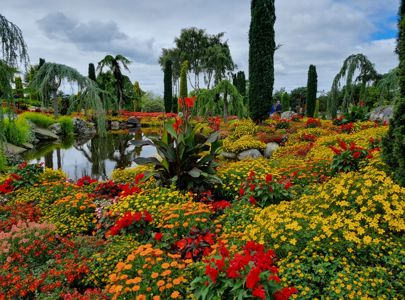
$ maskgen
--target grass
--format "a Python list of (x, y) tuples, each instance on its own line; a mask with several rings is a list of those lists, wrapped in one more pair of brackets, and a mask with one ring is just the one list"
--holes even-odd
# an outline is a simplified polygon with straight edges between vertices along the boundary
[(21, 145), (25, 143), (30, 142), (32, 139), (31, 127), (30, 126), (26, 119), (22, 118), (18, 118), (12, 121), (8, 119), (3, 120), (4, 132), (7, 141), (13, 144), (17, 145)]
[(57, 121), (52, 117), (41, 113), (33, 112), (23, 112), (25, 113), (21, 114), (19, 118), (22, 118), (30, 121), (36, 125), (42, 128), (47, 128), (51, 125), (55, 123)]

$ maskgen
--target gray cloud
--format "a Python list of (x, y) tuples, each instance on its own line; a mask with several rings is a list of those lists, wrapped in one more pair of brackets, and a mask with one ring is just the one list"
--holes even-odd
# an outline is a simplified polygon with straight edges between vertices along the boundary
[(62, 12), (50, 13), (37, 21), (39, 27), (49, 39), (61, 41), (68, 43), (72, 43), (77, 46), (80, 50), (86, 51), (118, 53), (128, 57), (132, 60), (148, 64), (152, 64), (156, 62), (153, 49), (154, 40), (150, 39), (145, 41), (141, 41), (122, 32), (116, 22), (111, 21), (107, 22), (92, 20), (86, 23), (80, 22), (72, 18), (68, 17)]

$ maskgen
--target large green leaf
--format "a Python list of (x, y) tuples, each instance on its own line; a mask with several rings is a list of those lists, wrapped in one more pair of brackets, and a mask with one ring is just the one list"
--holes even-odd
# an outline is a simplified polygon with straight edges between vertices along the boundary
[(189, 174), (189, 175), (195, 178), (201, 177), (200, 176), (202, 172), (201, 170), (195, 167), (187, 173)]
[(135, 163), (140, 164), (138, 165), (143, 165), (152, 164), (159, 165), (161, 164), (159, 160), (154, 157), (147, 157), (149, 158), (142, 157), (138, 157), (134, 159)]
[(131, 142), (135, 147), (152, 146), (156, 146), (152, 141), (148, 140), (131, 140)]

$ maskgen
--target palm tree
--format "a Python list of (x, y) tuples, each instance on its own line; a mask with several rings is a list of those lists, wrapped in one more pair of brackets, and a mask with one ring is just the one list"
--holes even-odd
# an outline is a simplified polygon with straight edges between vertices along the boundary
[(121, 55), (117, 55), (114, 57), (111, 55), (106, 55), (98, 64), (97, 69), (100, 74), (105, 66), (110, 69), (115, 79), (116, 91), (117, 96), (120, 110), (124, 104), (123, 89), (124, 91), (124, 83), (123, 76), (121, 70), (121, 66), (128, 71), (129, 71), (128, 65), (132, 62), (125, 57)]

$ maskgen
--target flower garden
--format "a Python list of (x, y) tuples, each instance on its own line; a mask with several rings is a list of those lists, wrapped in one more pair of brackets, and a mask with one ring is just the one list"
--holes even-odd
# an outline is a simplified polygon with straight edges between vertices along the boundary
[[(62, 172), (24, 163), (0, 177), (0, 299), (296, 299), (401, 299), (404, 291), (404, 229), (405, 189), (394, 183), (380, 157), (380, 141), (388, 129), (386, 125), (368, 121), (360, 121), (347, 124), (311, 118), (269, 119), (257, 126), (248, 120), (232, 120), (226, 125), (218, 119), (197, 123), (188, 113), (193, 101), (189, 99), (183, 105), (183, 115), (165, 123), (161, 139), (153, 141), (161, 158), (141, 158), (137, 168), (114, 171), (111, 181), (101, 182), (86, 176), (74, 182)], [(269, 159), (234, 161), (218, 157), (221, 147), (237, 151), (261, 147), (270, 141), (277, 141), (282, 144)], [(205, 141), (201, 142), (201, 132), (207, 133)]]

